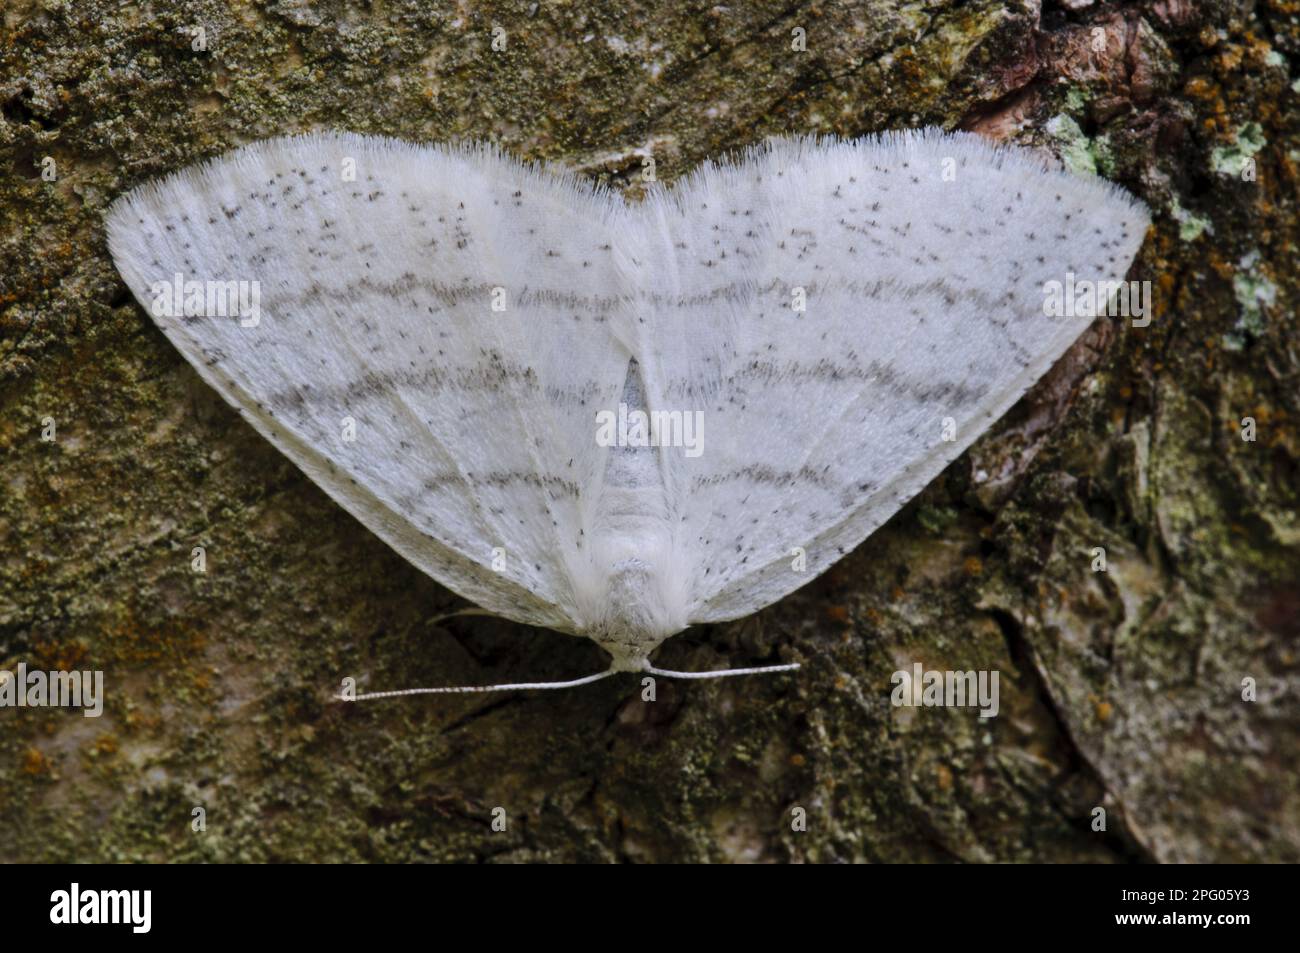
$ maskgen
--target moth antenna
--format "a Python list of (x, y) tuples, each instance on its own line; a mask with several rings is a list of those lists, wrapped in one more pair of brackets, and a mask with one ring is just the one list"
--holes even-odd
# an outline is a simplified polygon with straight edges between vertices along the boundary
[[(335, 696), (336, 700), (354, 702), (396, 697), (430, 694), (466, 694), (511, 691), (568, 689), (594, 683), (621, 671), (611, 668), (579, 679), (565, 681), (528, 683), (509, 683), (481, 686), (436, 687), (361, 693), (349, 698)], [(684, 672), (660, 669), (652, 666), (647, 666), (641, 670), (648, 674), (679, 679), (708, 679), (757, 674), (766, 674), (799, 670), (800, 663), (700, 672)]]
[(575, 688), (598, 681), (616, 673), (612, 668), (589, 676), (567, 681), (528, 683), (512, 683), (482, 686), (439, 687), (361, 693), (349, 698), (340, 695), (335, 696), (336, 700), (349, 702), (425, 694), (462, 694), (530, 690), (546, 690)]
[(801, 667), (799, 663), (788, 664), (698, 672), (687, 672), (664, 670), (649, 665), (644, 669), (648, 674), (681, 679), (708, 679), (757, 674), (765, 674), (797, 670)]

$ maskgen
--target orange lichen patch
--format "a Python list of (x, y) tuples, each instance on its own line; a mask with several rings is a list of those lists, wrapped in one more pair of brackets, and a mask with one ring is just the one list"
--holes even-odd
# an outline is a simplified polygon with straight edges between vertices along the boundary
[(1108, 702), (1101, 701), (1095, 705), (1095, 714), (1099, 722), (1106, 723), (1113, 717), (1113, 706)]
[(1228, 44), (1223, 47), (1215, 60), (1215, 64), (1222, 73), (1231, 73), (1237, 70), (1241, 64), (1244, 54), (1242, 47), (1236, 44)]
[(1237, 264), (1221, 255), (1216, 251), (1212, 251), (1208, 259), (1208, 264), (1215, 272), (1219, 277), (1230, 280), (1235, 276), (1238, 270)]
[(147, 731), (156, 731), (164, 725), (164, 719), (160, 715), (137, 710), (127, 711), (122, 717), (123, 722), (128, 729), (134, 730), (141, 729)]
[(85, 646), (75, 641), (64, 642), (50, 640), (36, 642), (33, 652), (33, 663), (39, 668), (55, 671), (72, 671), (80, 668), (88, 653)]
[(902, 48), (895, 53), (892, 72), (897, 76), (915, 83), (922, 82), (927, 76), (927, 66), (919, 60), (914, 51), (908, 48)]
[(1170, 272), (1164, 272), (1156, 278), (1156, 286), (1158, 293), (1153, 299), (1154, 311), (1154, 317), (1158, 319), (1168, 313), (1173, 304), (1176, 279), (1174, 274)]
[(865, 614), (868, 623), (874, 626), (878, 626), (882, 624), (884, 620), (883, 616), (876, 608), (872, 607), (867, 609)]
[(828, 617), (834, 621), (844, 623), (848, 623), (849, 619), (849, 615), (847, 607), (842, 605), (832, 605), (827, 607), (826, 613)]
[(1273, 45), (1268, 39), (1251, 30), (1247, 30), (1245, 37), (1245, 42), (1255, 66), (1261, 66), (1266, 63), (1269, 55), (1273, 50)]
[(950, 769), (946, 765), (940, 764), (935, 767), (936, 781), (938, 786), (941, 791), (950, 791), (953, 786), (953, 775)]
[(50, 763), (41, 751), (34, 748), (30, 748), (24, 753), (22, 771), (31, 776), (37, 776), (50, 773)]
[(906, 592), (899, 586), (895, 586), (892, 590), (890, 596), (892, 602), (899, 602), (906, 598)]
[(126, 619), (108, 628), (105, 633), (106, 639), (112, 653), (118, 660), (135, 663), (156, 663), (160, 661), (185, 661), (200, 654), (206, 643), (204, 636), (196, 629), (182, 622), (173, 621), (154, 628), (146, 628), (133, 619)]
[(1300, 176), (1300, 172), (1289, 151), (1283, 152), (1277, 157), (1284, 177), (1287, 181), (1294, 181)]
[(804, 755), (800, 753), (795, 753), (790, 756), (790, 764), (795, 767), (801, 767), (805, 765), (806, 759)]
[(1191, 77), (1184, 85), (1183, 92), (1187, 97), (1204, 101), (1211, 101), (1217, 96), (1215, 86), (1204, 76)]
[(115, 754), (119, 749), (119, 745), (115, 736), (111, 734), (105, 734), (98, 737), (95, 742), (93, 748), (93, 752), (98, 756), (107, 756)]
[(983, 565), (979, 557), (973, 555), (966, 558), (963, 563), (963, 570), (966, 575), (973, 577), (983, 574)]

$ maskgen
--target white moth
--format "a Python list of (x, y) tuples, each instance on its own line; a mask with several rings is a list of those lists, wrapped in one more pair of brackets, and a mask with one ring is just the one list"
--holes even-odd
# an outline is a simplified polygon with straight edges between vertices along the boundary
[(853, 141), (777, 140), (696, 172), (632, 205), (567, 173), (524, 165), (487, 146), (429, 146), (341, 133), (266, 140), (136, 189), (113, 204), (107, 219), (110, 252), (127, 284), (199, 375), (343, 507), (422, 571), (495, 615), (592, 639), (613, 656), (609, 671), (560, 685), (581, 684), (620, 670), (662, 673), (647, 661), (657, 645), (690, 625), (742, 618), (803, 585), (862, 542), (1006, 411), (1092, 322), (1092, 313), (1049, 317), (1043, 289), (1063, 281), (1120, 282), (1149, 224), (1145, 207), (1111, 184), (1051, 170), (1029, 154), (993, 147), (974, 137), (926, 130)]

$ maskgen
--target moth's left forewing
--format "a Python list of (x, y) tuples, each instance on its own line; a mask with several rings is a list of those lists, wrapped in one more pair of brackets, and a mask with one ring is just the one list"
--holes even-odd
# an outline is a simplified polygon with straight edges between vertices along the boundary
[(673, 199), (673, 214), (666, 217), (675, 259), (663, 268), (677, 303), (655, 309), (652, 334), (664, 406), (698, 406), (704, 411), (706, 436), (702, 455), (671, 455), (682, 564), (691, 567), (691, 622), (744, 616), (803, 584), (861, 542), (1002, 415), (1095, 319), (1084, 309), (1052, 315), (1044, 303), (1052, 282), (1120, 281), (1141, 242), (1148, 221), (1144, 208), (1106, 183), (1044, 170), (1036, 160), (994, 149), (974, 137), (930, 133), (826, 146), (786, 140), (739, 163), (692, 179)]

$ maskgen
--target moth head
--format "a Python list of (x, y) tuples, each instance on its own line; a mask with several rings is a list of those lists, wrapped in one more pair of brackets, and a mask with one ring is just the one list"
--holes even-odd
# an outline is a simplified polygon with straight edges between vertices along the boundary
[(619, 560), (611, 566), (598, 599), (589, 607), (591, 623), (578, 633), (593, 640), (613, 656), (612, 668), (621, 671), (639, 671), (648, 667), (648, 656), (663, 641), (686, 627), (682, 600), (673, 598), (672, 588), (656, 567), (641, 558), (633, 556)]

